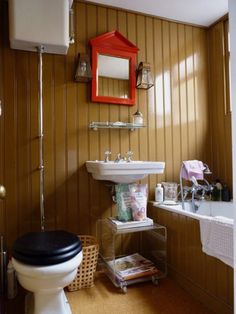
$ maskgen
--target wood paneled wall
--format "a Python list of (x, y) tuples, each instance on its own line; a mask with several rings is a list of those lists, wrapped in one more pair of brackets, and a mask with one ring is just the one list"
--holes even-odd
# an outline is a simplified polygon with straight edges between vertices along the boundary
[[(207, 49), (207, 31), (201, 28), (172, 22), (121, 10), (75, 1), (75, 44), (71, 46), (66, 56), (44, 54), (43, 59), (43, 87), (44, 113), (45, 199), (46, 229), (62, 228), (81, 234), (95, 234), (95, 223), (98, 217), (110, 216), (115, 213), (108, 187), (103, 183), (93, 180), (86, 170), (85, 160), (104, 159), (104, 150), (111, 150), (113, 160), (117, 153), (132, 150), (136, 160), (155, 160), (167, 162), (164, 175), (151, 175), (142, 182), (148, 182), (150, 191), (150, 199), (152, 199), (155, 184), (163, 180), (178, 181), (180, 164), (182, 160), (197, 158), (206, 162), (211, 162), (211, 155), (208, 108), (208, 72)], [(0, 121), (0, 146), (1, 150), (0, 163), (0, 182), (7, 187), (7, 199), (0, 203), (0, 232), (6, 236), (8, 248), (18, 236), (28, 231), (40, 229), (39, 196), (37, 105), (38, 94), (37, 83), (37, 54), (9, 49), (7, 6), (6, 2), (1, 2), (1, 13), (0, 88), (3, 112)], [(148, 91), (137, 90), (136, 106), (131, 107), (107, 104), (90, 103), (91, 85), (73, 82), (77, 53), (89, 52), (88, 40), (100, 34), (116, 29), (119, 31), (139, 48), (138, 61), (147, 61), (151, 63), (155, 86)], [(137, 108), (143, 113), (147, 127), (134, 132), (126, 130), (102, 130), (95, 132), (88, 129), (90, 121), (129, 121)]]
[(202, 252), (202, 247), (200, 237), (199, 221), (189, 217), (162, 209), (150, 205), (149, 212), (149, 216), (159, 223), (167, 227), (168, 232), (167, 243), (167, 258), (169, 273), (176, 280), (190, 293), (214, 312), (220, 314), (233, 314), (233, 269), (217, 259)]
[(110, 78), (99, 76), (98, 85), (98, 95), (101, 96), (107, 96), (121, 98), (130, 98), (130, 89), (129, 80), (119, 79)]
[(211, 27), (208, 31), (209, 68), (209, 124), (211, 131), (211, 140), (208, 141), (211, 146), (211, 159), (210, 163), (214, 174), (223, 182), (226, 182), (232, 191), (232, 148), (231, 125), (231, 113), (229, 91), (229, 77), (228, 64), (229, 60), (228, 43), (228, 19), (222, 21)]

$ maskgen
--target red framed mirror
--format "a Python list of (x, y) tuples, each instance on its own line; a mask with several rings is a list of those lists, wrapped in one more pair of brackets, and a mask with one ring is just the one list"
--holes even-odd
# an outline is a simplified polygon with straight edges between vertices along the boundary
[(121, 34), (117, 31), (112, 31), (99, 36), (90, 40), (90, 44), (92, 48), (92, 101), (96, 102), (116, 104), (131, 105), (135, 105), (136, 81), (136, 56), (139, 49), (129, 41)]

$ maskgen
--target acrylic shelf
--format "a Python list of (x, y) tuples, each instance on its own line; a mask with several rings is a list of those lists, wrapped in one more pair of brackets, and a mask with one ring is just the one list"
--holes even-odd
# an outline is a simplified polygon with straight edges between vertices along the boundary
[[(166, 277), (167, 273), (167, 232), (166, 227), (155, 223), (149, 226), (135, 227), (120, 229), (116, 229), (108, 218), (106, 218), (97, 220), (96, 227), (96, 233), (99, 244), (99, 266), (105, 273), (116, 287), (121, 289), (125, 294), (127, 291), (127, 286), (138, 282), (151, 281), (155, 284), (158, 284), (159, 279)], [(134, 253), (140, 253), (145, 258), (153, 262), (158, 269), (158, 273), (151, 275), (148, 274), (145, 276), (126, 280), (118, 275), (116, 268), (116, 262), (117, 258), (124, 257)], [(121, 244), (123, 243), (127, 244), (123, 247)], [(126, 245), (130, 242), (129, 246)]]
[(108, 122), (92, 122), (89, 124), (89, 128), (96, 131), (99, 129), (129, 129), (130, 131), (134, 131), (135, 129), (139, 129), (145, 127), (145, 125), (129, 123), (117, 121), (118, 122), (110, 122), (106, 121)]

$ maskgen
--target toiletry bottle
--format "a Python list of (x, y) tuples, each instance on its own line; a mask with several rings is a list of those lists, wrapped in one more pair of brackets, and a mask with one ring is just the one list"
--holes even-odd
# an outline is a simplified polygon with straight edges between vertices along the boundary
[(222, 185), (220, 181), (218, 180), (216, 180), (216, 184), (215, 185), (218, 190), (218, 195), (219, 195), (217, 200), (220, 201), (222, 200)]
[(161, 184), (157, 184), (156, 188), (155, 189), (155, 201), (160, 203), (163, 202), (163, 186), (162, 188)]
[(136, 124), (143, 125), (143, 116), (141, 112), (139, 111), (138, 111), (134, 113), (133, 116), (133, 124)]
[(16, 273), (11, 260), (10, 258), (7, 269), (7, 295), (8, 299), (14, 299), (17, 293), (17, 284)]
[(229, 202), (230, 200), (230, 193), (229, 189), (226, 184), (224, 184), (222, 190), (222, 201), (224, 201)]

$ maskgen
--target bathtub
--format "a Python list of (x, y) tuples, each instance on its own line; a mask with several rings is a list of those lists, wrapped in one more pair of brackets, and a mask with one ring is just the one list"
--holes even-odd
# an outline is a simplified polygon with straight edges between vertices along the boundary
[(199, 220), (200, 234), (202, 249), (203, 252), (220, 260), (228, 265), (232, 267), (234, 266), (233, 253), (233, 229), (234, 219), (233, 202), (224, 202), (202, 201), (194, 201), (197, 209), (194, 213), (192, 210), (192, 201), (189, 202), (184, 202), (184, 210), (182, 204), (174, 205), (159, 205), (161, 208), (179, 213), (190, 217)]
[[(207, 253), (203, 250), (200, 227), (202, 222), (222, 221), (222, 225), (226, 230), (226, 234), (230, 230), (231, 236), (230, 241), (226, 241), (228, 246), (233, 244), (233, 232), (234, 204), (231, 202), (222, 202), (196, 201), (196, 205), (200, 206), (196, 212), (192, 212), (191, 202), (185, 202), (185, 210), (182, 209), (182, 204), (170, 205), (159, 204), (155, 202), (150, 202), (148, 208), (148, 216), (158, 223), (167, 227), (167, 255), (168, 273), (183, 287), (194, 295), (198, 295), (200, 301), (210, 307), (216, 313), (233, 313), (233, 268), (219, 258)], [(218, 233), (220, 238), (225, 239), (224, 235), (224, 231)]]
[(224, 219), (225, 223), (226, 221), (230, 224), (233, 224), (234, 220), (234, 209), (233, 202), (227, 202), (199, 201), (195, 201), (195, 205), (197, 205), (199, 209), (195, 212), (192, 211), (192, 204), (190, 201), (186, 201), (185, 203), (184, 201), (184, 209), (183, 211), (182, 204), (183, 203), (179, 203), (175, 205), (170, 205), (160, 204), (153, 202), (153, 206), (165, 209), (166, 210), (197, 219), (198, 220), (205, 218), (207, 219), (212, 217), (216, 217), (220, 219), (221, 216), (223, 221)]

